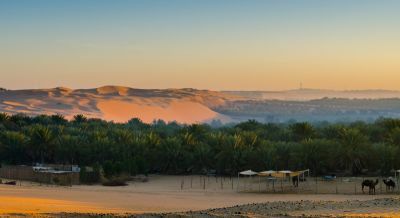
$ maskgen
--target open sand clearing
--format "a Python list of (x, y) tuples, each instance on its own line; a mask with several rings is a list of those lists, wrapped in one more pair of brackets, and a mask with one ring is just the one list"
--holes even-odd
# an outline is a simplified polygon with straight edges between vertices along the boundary
[(220, 119), (223, 117), (218, 114), (207, 107), (201, 104), (196, 102), (186, 101), (173, 101), (169, 102), (166, 106), (158, 105), (150, 105), (133, 103), (113, 100), (108, 101), (100, 101), (97, 105), (100, 111), (104, 114), (103, 118), (107, 120), (112, 120), (116, 122), (125, 122), (127, 117), (140, 117), (142, 121), (149, 123), (157, 119), (161, 119), (167, 122), (176, 121), (182, 123), (193, 123), (206, 121), (212, 119)]
[[(139, 182), (131, 183), (127, 186), (123, 187), (85, 186), (62, 187), (52, 186), (41, 186), (34, 184), (23, 182), (21, 186), (12, 186), (0, 185), (0, 213), (4, 214), (17, 213), (27, 214), (60, 213), (64, 212), (73, 213), (111, 213), (115, 214), (128, 213), (140, 214), (143, 213), (155, 213), (178, 212), (204, 210), (215, 208), (231, 207), (237, 205), (283, 201), (287, 202), (292, 201), (306, 200), (313, 201), (324, 201), (328, 200), (333, 202), (361, 200), (370, 200), (391, 197), (394, 195), (337, 195), (291, 194), (240, 193), (238, 193), (230, 188), (220, 189), (219, 184), (211, 180), (210, 184), (215, 183), (214, 187), (210, 185), (206, 190), (196, 186), (195, 180), (199, 180), (200, 177), (193, 177), (193, 188), (190, 188), (187, 178), (183, 190), (181, 190), (181, 181), (182, 177), (174, 176), (151, 176), (149, 182), (143, 183)], [(357, 210), (355, 206), (353, 211), (359, 213), (365, 210)], [(334, 213), (344, 212), (344, 210), (339, 210)]]

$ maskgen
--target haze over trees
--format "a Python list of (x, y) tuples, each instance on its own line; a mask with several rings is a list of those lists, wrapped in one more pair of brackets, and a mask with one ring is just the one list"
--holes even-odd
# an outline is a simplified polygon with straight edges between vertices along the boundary
[(76, 164), (82, 166), (90, 166), (103, 169), (106, 176), (110, 177), (124, 173), (133, 175), (154, 173), (173, 174), (186, 174), (203, 173), (210, 170), (216, 170), (218, 174), (235, 175), (238, 171), (250, 169), (254, 170), (311, 169), (313, 174), (342, 173), (349, 175), (358, 175), (365, 173), (380, 175), (390, 175), (392, 169), (400, 169), (400, 119), (381, 118), (373, 122), (334, 123), (322, 122), (313, 124), (305, 122), (283, 123), (262, 123), (252, 120), (234, 125), (214, 128), (206, 124), (181, 125), (173, 122), (169, 123), (159, 120), (149, 124), (144, 123), (138, 119), (132, 119), (126, 123), (115, 123), (97, 119), (90, 119), (82, 115), (77, 115), (70, 122), (61, 115), (43, 115), (31, 117), (22, 114), (10, 115), (0, 112), (0, 157), (2, 164), (23, 164), (30, 165), (36, 163)]

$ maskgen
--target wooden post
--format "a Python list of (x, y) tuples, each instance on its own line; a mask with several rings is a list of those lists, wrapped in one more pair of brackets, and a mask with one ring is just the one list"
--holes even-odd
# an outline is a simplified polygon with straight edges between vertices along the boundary
[(193, 180), (193, 176), (191, 174), (191, 183), (190, 186), (192, 190)]
[(357, 182), (353, 183), (355, 184), (354, 189), (354, 194), (357, 194)]
[(181, 190), (183, 190), (184, 182), (184, 176), (181, 181)]
[(223, 189), (223, 181), (221, 177), (220, 182), (222, 191)]
[(240, 174), (238, 172), (238, 176), (237, 189), (237, 193), (239, 190), (239, 186), (240, 178)]
[(275, 188), (274, 183), (275, 185), (275, 178), (273, 181), (273, 192), (275, 192)]
[(338, 182), (337, 177), (335, 182), (336, 186), (336, 194), (338, 194)]
[(316, 189), (316, 194), (318, 194), (318, 179), (316, 175), (315, 180), (316, 188), (315, 191)]

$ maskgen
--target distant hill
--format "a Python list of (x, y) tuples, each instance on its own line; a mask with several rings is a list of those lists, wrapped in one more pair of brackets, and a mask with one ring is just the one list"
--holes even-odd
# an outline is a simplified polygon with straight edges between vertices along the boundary
[(335, 98), (358, 99), (371, 99), (394, 98), (400, 98), (400, 91), (384, 90), (351, 90), (341, 91), (331, 90), (309, 89), (295, 89), (297, 90), (275, 91), (224, 91), (223, 93), (240, 96), (256, 100), (277, 100), (300, 101), (304, 101), (325, 98)]
[(118, 122), (124, 122), (136, 117), (148, 122), (158, 119), (183, 123), (210, 122), (214, 120), (219, 120), (224, 123), (254, 119), (264, 122), (283, 122), (293, 119), (300, 121), (318, 121), (322, 120), (337, 121), (372, 120), (381, 116), (392, 117), (400, 117), (400, 91), (375, 90), (345, 91), (337, 91), (304, 89), (274, 92), (270, 91), (225, 91), (221, 92), (215, 91), (191, 89), (140, 89), (118, 86), (106, 86), (92, 89), (71, 89), (63, 87), (48, 89), (9, 90), (0, 89), (0, 112), (13, 113), (24, 113), (28, 115), (51, 114), (62, 114), (71, 119), (76, 114), (83, 114), (89, 117), (98, 118)]

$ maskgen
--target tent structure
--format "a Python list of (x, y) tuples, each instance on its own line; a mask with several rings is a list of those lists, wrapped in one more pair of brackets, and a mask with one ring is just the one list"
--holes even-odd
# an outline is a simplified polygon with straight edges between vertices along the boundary
[(271, 176), (271, 175), (276, 173), (278, 171), (271, 170), (267, 170), (269, 171), (263, 171), (258, 173), (259, 176)]
[(259, 175), (258, 174), (258, 173), (251, 170), (247, 170), (245, 171), (239, 172), (238, 175), (237, 192), (239, 189), (240, 179), (240, 175), (245, 176), (247, 176), (251, 178), (253, 176)]
[(296, 171), (283, 170), (281, 171), (267, 170), (269, 171), (263, 171), (259, 173), (258, 172), (258, 176), (268, 176), (278, 178), (284, 178), (291, 177), (300, 176), (304, 178), (306, 173), (307, 173), (307, 176), (309, 176), (309, 169), (306, 170)]
[(251, 170), (245, 170), (247, 171), (243, 171), (238, 174), (246, 176), (251, 176), (258, 175), (258, 173)]
[(311, 170), (307, 169), (306, 170), (296, 171), (284, 170), (278, 171), (272, 170), (262, 171), (258, 173), (251, 170), (249, 170), (243, 171), (238, 173), (238, 181), (237, 190), (239, 190), (239, 184), (240, 176), (247, 176), (251, 178), (253, 176), (258, 176), (259, 178), (259, 191), (261, 191), (261, 178), (264, 177), (269, 177), (267, 178), (273, 180), (273, 187), (275, 187), (275, 181), (276, 179), (280, 179), (281, 184), (281, 188), (283, 191), (283, 180), (288, 179), (295, 177), (297, 177), (298, 182), (300, 181), (300, 177), (303, 181), (307, 173), (307, 176), (309, 176)]

